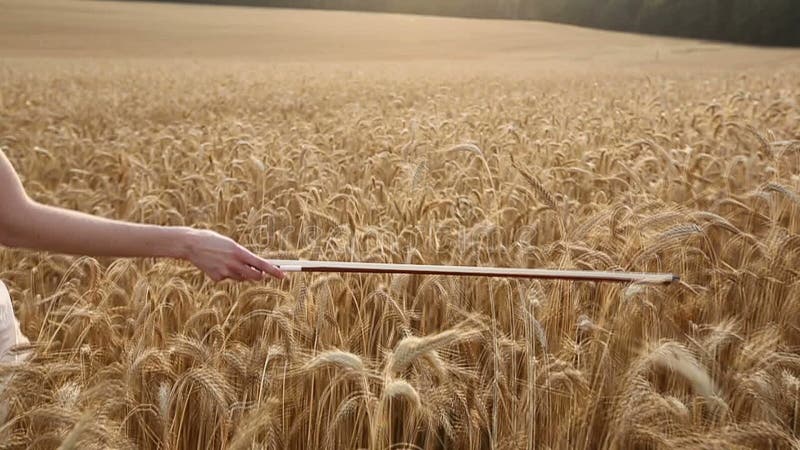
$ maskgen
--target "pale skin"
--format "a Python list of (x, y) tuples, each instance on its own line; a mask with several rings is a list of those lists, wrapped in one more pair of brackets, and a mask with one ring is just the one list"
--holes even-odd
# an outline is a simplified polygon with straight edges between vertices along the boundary
[(41, 204), (31, 199), (26, 193), (18, 175), (4, 153), (0, 150), (0, 246), (45, 251), (57, 253), (101, 257), (147, 257), (180, 259), (189, 261), (215, 281), (227, 279), (242, 281), (259, 281), (266, 277), (285, 278), (282, 271), (229, 238), (209, 230), (140, 224), (102, 218), (78, 212)]

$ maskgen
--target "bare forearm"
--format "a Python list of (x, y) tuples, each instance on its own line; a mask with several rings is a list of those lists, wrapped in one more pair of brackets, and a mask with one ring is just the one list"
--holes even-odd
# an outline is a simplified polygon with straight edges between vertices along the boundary
[(78, 255), (118, 257), (163, 257), (187, 259), (217, 282), (224, 279), (249, 280), (261, 280), (267, 275), (282, 279), (285, 275), (268, 261), (252, 253), (231, 239), (210, 230), (197, 230), (180, 227), (167, 227), (130, 223), (106, 219), (36, 203), (28, 197), (14, 168), (0, 148), (0, 245)]
[(186, 257), (188, 236), (192, 233), (189, 228), (167, 227), (129, 223), (101, 218), (77, 212), (39, 204), (29, 200), (13, 214), (12, 219), (5, 226), (5, 244), (14, 247), (78, 255), (121, 257), (161, 257), (182, 258)]

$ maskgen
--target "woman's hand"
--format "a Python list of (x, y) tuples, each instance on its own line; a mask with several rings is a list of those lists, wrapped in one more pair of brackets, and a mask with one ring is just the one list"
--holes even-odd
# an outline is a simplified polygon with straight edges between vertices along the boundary
[(267, 275), (280, 279), (285, 277), (284, 273), (267, 261), (255, 255), (231, 239), (209, 230), (198, 230), (191, 229), (186, 230), (184, 259), (188, 260), (205, 273), (216, 282), (226, 279), (242, 281), (255, 281), (262, 280)]

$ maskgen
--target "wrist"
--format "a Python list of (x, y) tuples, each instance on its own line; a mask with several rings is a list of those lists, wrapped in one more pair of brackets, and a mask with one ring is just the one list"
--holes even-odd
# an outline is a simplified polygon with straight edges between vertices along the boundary
[(194, 230), (188, 227), (174, 227), (171, 231), (169, 250), (170, 254), (166, 256), (171, 258), (185, 260), (189, 260), (194, 247)]

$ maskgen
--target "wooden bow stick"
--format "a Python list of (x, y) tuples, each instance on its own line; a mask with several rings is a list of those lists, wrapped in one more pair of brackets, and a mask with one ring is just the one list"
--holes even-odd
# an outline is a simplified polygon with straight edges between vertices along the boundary
[(489, 277), (505, 277), (586, 281), (632, 283), (667, 284), (678, 281), (679, 277), (673, 274), (663, 273), (647, 273), (604, 271), (564, 270), (487, 267), (430, 265), (344, 262), (328, 261), (272, 260), (269, 262), (286, 272), (326, 272), (349, 273), (383, 273), (406, 274), (432, 274)]

